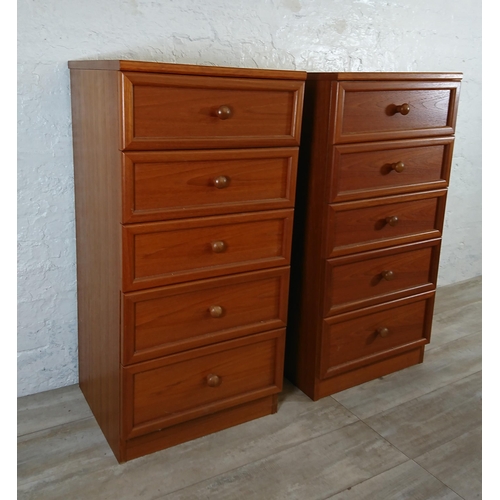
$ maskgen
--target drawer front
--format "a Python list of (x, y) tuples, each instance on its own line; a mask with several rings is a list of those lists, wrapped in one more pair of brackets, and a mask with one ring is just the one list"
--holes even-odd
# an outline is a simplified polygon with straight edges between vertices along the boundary
[(293, 207), (295, 198), (295, 183), (297, 168), (298, 148), (266, 149), (218, 151), (146, 152), (131, 152), (123, 154), (124, 186), (123, 222), (141, 222), (177, 218), (181, 218)]
[(453, 146), (453, 138), (404, 141), (396, 141), (355, 145), (347, 145), (335, 146), (333, 154), (333, 178), (330, 202), (346, 201), (400, 193), (420, 191), (429, 189), (444, 188), (448, 186)]
[(320, 368), (320, 378), (325, 378), (375, 362), (387, 357), (399, 354), (405, 350), (412, 349), (429, 342), (433, 307), (433, 294), (427, 298), (415, 301), (415, 298), (392, 302), (381, 307), (373, 307), (327, 319), (324, 323), (322, 341), (322, 346)]
[(285, 330), (281, 329), (254, 335), (208, 347), (203, 348), (124, 368), (125, 426), (129, 438), (157, 430), (243, 403), (280, 392), (282, 387), (283, 359)]
[(142, 361), (262, 331), (286, 327), (289, 274), (289, 268), (280, 268), (200, 281), (139, 292), (123, 294), (123, 328), (124, 364)]
[(389, 250), (368, 252), (347, 257), (327, 260), (325, 298), (325, 315), (330, 315), (343, 311), (374, 304), (412, 294), (435, 289), (437, 274), (440, 244), (440, 239), (415, 244), (405, 245), (393, 248)]
[(147, 73), (124, 73), (122, 82), (124, 114), (123, 150), (149, 149), (218, 148), (268, 146), (295, 146), (299, 144), (304, 85), (302, 81), (279, 80), (167, 75)]
[(123, 226), (124, 258), (123, 285), (124, 291), (130, 291), (156, 286), (171, 284), (239, 272), (289, 265), (290, 259), (293, 210), (277, 211), (192, 219), (185, 220)]
[(439, 136), (454, 134), (456, 119), (459, 88), (459, 82), (340, 82), (338, 86), (338, 101), (333, 140), (339, 143), (402, 138)]
[(329, 209), (328, 230), (328, 256), (334, 256), (359, 251), (387, 247), (392, 245), (441, 236), (444, 214), (445, 203), (447, 190), (441, 190), (433, 192), (421, 193), (413, 195), (381, 198), (365, 202), (349, 202), (330, 205)]

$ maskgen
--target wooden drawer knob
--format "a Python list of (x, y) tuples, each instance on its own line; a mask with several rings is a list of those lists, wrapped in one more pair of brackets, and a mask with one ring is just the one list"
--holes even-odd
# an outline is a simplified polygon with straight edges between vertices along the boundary
[(210, 315), (214, 318), (220, 318), (223, 314), (224, 311), (222, 307), (220, 306), (211, 306), (209, 309)]
[(385, 338), (386, 337), (389, 335), (389, 329), (385, 327), (379, 327), (377, 330), (377, 334), (381, 337)]
[(221, 105), (218, 109), (216, 113), (218, 117), (222, 120), (226, 120), (232, 116), (232, 111), (230, 107), (226, 105)]
[(384, 279), (387, 281), (390, 281), (394, 279), (395, 276), (393, 271), (389, 270), (385, 270), (381, 273), (383, 278)]
[(221, 379), (218, 375), (214, 374), (209, 374), (206, 379), (207, 381), (207, 385), (210, 387), (217, 387), (221, 385)]
[(214, 253), (221, 253), (225, 251), (227, 247), (224, 241), (214, 241), (216, 242), (212, 242), (211, 246)]
[(389, 216), (391, 217), (386, 217), (386, 223), (391, 226), (395, 226), (397, 225), (399, 220), (397, 216)]
[(409, 104), (405, 103), (404, 104), (395, 106), (395, 113), (399, 113), (403, 115), (407, 115), (410, 111), (410, 107)]
[(392, 170), (397, 171), (395, 172), (399, 173), (403, 172), (405, 168), (405, 164), (401, 161), (391, 165)]
[(213, 183), (216, 188), (221, 189), (226, 188), (229, 184), (229, 178), (225, 176), (219, 176), (213, 179)]

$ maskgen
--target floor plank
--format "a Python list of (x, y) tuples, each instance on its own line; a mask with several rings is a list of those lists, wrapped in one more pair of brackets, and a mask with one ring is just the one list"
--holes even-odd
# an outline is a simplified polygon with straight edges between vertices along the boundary
[(400, 500), (404, 499), (419, 500), (461, 500), (461, 497), (424, 469), (411, 460), (408, 461), (363, 482), (336, 495), (329, 497), (328, 500)]
[(477, 373), (433, 392), (366, 419), (366, 423), (410, 458), (415, 458), (436, 448), (460, 436), (469, 430), (481, 425), (482, 412), (481, 401), (481, 373)]
[(478, 301), (463, 306), (459, 308), (451, 308), (437, 312), (434, 316), (431, 337), (431, 342), (426, 347), (426, 353), (434, 349), (447, 343), (482, 331), (482, 303)]
[(161, 498), (165, 500), (199, 500), (203, 499), (232, 500), (236, 499), (255, 500), (269, 499), (280, 500), (308, 500), (323, 499), (327, 496), (345, 489), (406, 461), (406, 457), (388, 443), (362, 422), (358, 422), (310, 440), (292, 448), (258, 461)]
[(436, 293), (435, 311), (443, 311), (452, 308), (459, 308), (467, 305), (468, 304), (482, 300), (482, 275), (474, 278), (457, 283), (440, 287), (438, 282)]
[(82, 419), (91, 417), (92, 414), (77, 384), (28, 396), (18, 398), (17, 403), (18, 429), (17, 431), (19, 436)]
[(464, 500), (481, 500), (482, 488), (482, 431), (480, 425), (454, 439), (416, 458), (415, 461), (437, 478), (460, 495)]

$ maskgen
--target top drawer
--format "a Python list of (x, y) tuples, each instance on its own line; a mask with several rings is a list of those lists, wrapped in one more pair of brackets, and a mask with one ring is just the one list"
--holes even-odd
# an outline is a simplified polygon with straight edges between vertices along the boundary
[(123, 127), (122, 150), (155, 149), (173, 149), (284, 146), (299, 144), (304, 85), (302, 81), (192, 76), (185, 76), (143, 73), (122, 73), (122, 81), (124, 122)]
[(460, 82), (340, 82), (338, 85), (336, 113), (332, 140), (336, 143), (344, 143), (395, 138), (426, 137), (454, 134)]

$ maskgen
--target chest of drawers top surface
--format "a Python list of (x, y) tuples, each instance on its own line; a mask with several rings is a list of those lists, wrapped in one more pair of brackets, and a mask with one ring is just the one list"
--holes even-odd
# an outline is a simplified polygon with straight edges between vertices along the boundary
[(76, 60), (68, 62), (68, 68), (73, 69), (100, 70), (111, 70), (141, 72), (147, 72), (165, 74), (208, 76), (248, 77), (252, 78), (273, 79), (280, 79), (304, 81), (307, 75), (304, 71), (248, 68), (185, 64), (161, 62), (130, 60)]

